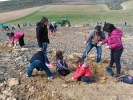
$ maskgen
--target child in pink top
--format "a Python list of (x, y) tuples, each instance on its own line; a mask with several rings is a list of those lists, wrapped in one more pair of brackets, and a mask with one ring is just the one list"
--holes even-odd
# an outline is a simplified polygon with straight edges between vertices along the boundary
[(22, 32), (15, 32), (17, 33), (10, 32), (12, 33), (7, 33), (7, 37), (8, 35), (10, 39), (11, 39), (10, 44), (12, 47), (14, 45), (14, 41), (17, 42), (19, 42), (20, 47), (23, 48), (25, 44), (24, 43), (24, 33)]

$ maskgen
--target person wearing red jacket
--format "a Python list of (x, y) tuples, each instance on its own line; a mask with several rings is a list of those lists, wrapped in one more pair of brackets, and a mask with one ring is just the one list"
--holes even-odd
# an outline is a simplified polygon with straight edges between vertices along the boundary
[(76, 69), (76, 73), (75, 71), (73, 78), (72, 76), (72, 80), (76, 80), (85, 82), (90, 83), (92, 82), (91, 71), (89, 70), (89, 66), (87, 62), (83, 62), (85, 61), (83, 60), (79, 57), (78, 56), (74, 62), (77, 67)]

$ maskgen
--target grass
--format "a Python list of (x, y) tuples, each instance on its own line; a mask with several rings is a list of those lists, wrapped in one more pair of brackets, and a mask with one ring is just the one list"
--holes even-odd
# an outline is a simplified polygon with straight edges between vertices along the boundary
[[(54, 6), (50, 5), (50, 7), (48, 6), (46, 6), (40, 10), (36, 11), (35, 12), (28, 15), (19, 19), (14, 20), (6, 22), (4, 23), (6, 24), (10, 24), (15, 23), (13, 24), (22, 23), (31, 23), (29, 22), (35, 23), (39, 21), (43, 17), (41, 16), (46, 16), (49, 20), (50, 21), (56, 21), (60, 20), (64, 18), (67, 18), (71, 23), (72, 24), (85, 24), (90, 22), (95, 23), (98, 21), (99, 22), (107, 22), (123, 24), (126, 20), (127, 23), (129, 23), (133, 22), (133, 15), (132, 10), (126, 11), (128, 10), (113, 10), (113, 11), (105, 9), (102, 5), (97, 7), (100, 7), (95, 10), (96, 9), (91, 10), (93, 9), (89, 8), (93, 6), (85, 6), (81, 8), (82, 5), (76, 6), (66, 6), (62, 5), (58, 6)], [(94, 9), (96, 7), (95, 5)]]

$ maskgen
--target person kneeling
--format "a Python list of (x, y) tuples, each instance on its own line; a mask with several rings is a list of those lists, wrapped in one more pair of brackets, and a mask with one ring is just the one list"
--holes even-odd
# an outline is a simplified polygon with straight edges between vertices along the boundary
[(72, 80), (74, 80), (86, 82), (89, 84), (92, 82), (91, 71), (89, 70), (89, 66), (87, 62), (83, 62), (85, 61), (83, 60), (79, 57), (77, 57), (74, 62), (77, 68), (76, 69), (76, 73), (75, 71), (73, 78), (72, 76)]
[(37, 67), (44, 71), (45, 71), (46, 75), (47, 73), (48, 79), (53, 80), (54, 78), (53, 74), (52, 73), (49, 68), (45, 65), (45, 59), (42, 51), (40, 51), (36, 53), (32, 56), (30, 63), (30, 67), (28, 69), (26, 77), (29, 78), (31, 75), (35, 67), (36, 68)]
[(68, 65), (67, 64), (63, 58), (63, 56), (62, 51), (57, 51), (56, 54), (56, 58), (57, 60), (56, 65), (56, 69), (59, 73), (60, 75), (65, 76), (69, 74), (70, 72), (68, 69)]

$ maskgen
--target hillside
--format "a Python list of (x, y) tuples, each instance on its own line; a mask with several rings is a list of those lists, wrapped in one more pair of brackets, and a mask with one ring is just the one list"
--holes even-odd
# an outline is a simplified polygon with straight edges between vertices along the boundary
[(126, 0), (118, 0), (120, 1), (112, 0), (81, 0), (83, 1), (79, 0), (27, 0), (29, 1), (25, 0), (10, 0), (12, 1), (8, 1), (2, 2), (0, 4), (0, 12), (5, 12), (17, 10), (22, 9), (33, 7), (40, 6), (48, 4), (59, 5), (89, 5), (102, 4), (106, 4), (110, 10), (119, 10), (123, 8), (120, 4), (125, 1), (128, 1)]

